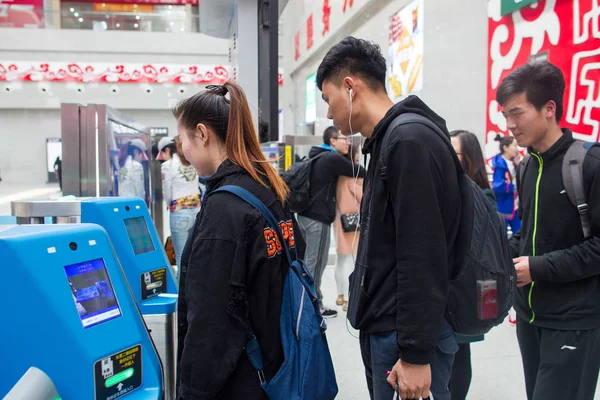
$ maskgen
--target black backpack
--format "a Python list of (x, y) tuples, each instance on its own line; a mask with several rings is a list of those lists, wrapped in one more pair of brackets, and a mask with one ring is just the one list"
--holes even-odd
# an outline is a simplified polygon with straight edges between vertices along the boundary
[(314, 200), (321, 193), (311, 194), (310, 181), (313, 162), (325, 153), (321, 153), (312, 158), (294, 163), (289, 169), (279, 174), (290, 189), (290, 194), (288, 199), (288, 203), (291, 211), (295, 213), (302, 213), (308, 209)]
[(504, 219), (495, 209), (478, 185), (468, 177), (464, 171), (447, 135), (429, 119), (415, 113), (405, 113), (395, 118), (387, 130), (383, 139), (381, 155), (382, 164), (381, 175), (386, 185), (387, 150), (390, 145), (392, 131), (399, 125), (417, 123), (427, 126), (441, 137), (451, 153), (455, 164), (460, 188), (462, 212), (455, 248), (455, 261), (453, 266), (446, 312), (446, 318), (456, 333), (464, 335), (481, 335), (503, 322), (512, 306), (516, 280), (516, 274), (509, 248)]

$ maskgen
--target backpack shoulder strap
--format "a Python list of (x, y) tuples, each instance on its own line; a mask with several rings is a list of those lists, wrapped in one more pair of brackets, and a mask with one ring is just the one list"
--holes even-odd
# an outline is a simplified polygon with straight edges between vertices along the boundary
[(431, 120), (419, 114), (413, 113), (403, 113), (394, 119), (390, 124), (384, 135), (380, 154), (380, 158), (382, 162), (382, 169), (381, 173), (385, 183), (386, 179), (386, 171), (388, 159), (387, 158), (387, 150), (389, 147), (391, 140), (391, 132), (398, 126), (411, 123), (419, 123), (426, 126), (436, 133), (444, 142), (451, 152), (458, 173), (464, 173), (457, 155), (456, 154), (447, 135)]
[(517, 182), (517, 192), (520, 193), (522, 189), (523, 185), (525, 172), (528, 165), (531, 159), (531, 155), (528, 153), (526, 153), (523, 158), (517, 170), (518, 177)]
[[(292, 260), (287, 242), (284, 239), (276, 219), (266, 205), (253, 194), (247, 190), (239, 186), (227, 185), (217, 189), (212, 193), (223, 192), (227, 192), (237, 196), (256, 209), (265, 219), (271, 228), (279, 235), (282, 245), (285, 250), (289, 263), (292, 264)], [(257, 371), (261, 384), (265, 384), (266, 381), (263, 369), (263, 361), (258, 341), (251, 327), (245, 347), (246, 352), (255, 370)]]
[(231, 185), (226, 185), (215, 190), (213, 193), (222, 192), (228, 192), (235, 195), (256, 209), (264, 218), (270, 226), (280, 236), (280, 240), (285, 251), (288, 260), (291, 265), (293, 262), (288, 244), (283, 238), (278, 222), (266, 205), (253, 194), (247, 190), (239, 186)]
[(580, 216), (583, 234), (585, 238), (591, 236), (591, 229), (588, 211), (587, 196), (584, 189), (583, 170), (584, 159), (589, 149), (595, 145), (595, 143), (590, 143), (577, 140), (568, 149), (564, 157), (562, 165), (562, 178), (566, 193), (572, 204), (575, 205)]

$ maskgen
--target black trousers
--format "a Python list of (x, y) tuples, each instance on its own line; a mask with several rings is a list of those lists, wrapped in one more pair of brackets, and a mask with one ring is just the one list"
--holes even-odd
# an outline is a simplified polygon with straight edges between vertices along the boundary
[(563, 331), (544, 328), (531, 324), (527, 321), (517, 318), (517, 335), (523, 362), (527, 395), (528, 400), (562, 400), (566, 399), (593, 400), (597, 384), (600, 367), (600, 329)]
[(459, 349), (455, 356), (450, 384), (451, 400), (465, 400), (470, 386), (472, 377), (471, 354), (470, 343), (465, 343), (463, 344), (459, 344)]

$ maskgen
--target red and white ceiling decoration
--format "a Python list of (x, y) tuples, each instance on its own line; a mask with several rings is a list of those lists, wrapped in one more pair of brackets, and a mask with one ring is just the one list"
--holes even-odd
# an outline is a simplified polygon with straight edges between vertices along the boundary
[(92, 83), (114, 83), (195, 84), (203, 85), (214, 84), (222, 84), (229, 80), (230, 74), (227, 66), (217, 65), (188, 65), (166, 64), (143, 64), (79, 63), (51, 62), (44, 63), (21, 61), (0, 61), (0, 81), (14, 82), (18, 81), (25, 82), (69, 82)]

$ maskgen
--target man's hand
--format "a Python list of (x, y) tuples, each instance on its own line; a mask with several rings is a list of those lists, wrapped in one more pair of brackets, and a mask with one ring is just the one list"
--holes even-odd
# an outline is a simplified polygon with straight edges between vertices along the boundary
[(430, 393), (431, 379), (431, 372), (430, 365), (416, 365), (407, 363), (399, 360), (393, 368), (387, 379), (388, 383), (398, 391), (401, 399), (417, 399), (429, 397)]
[(515, 265), (515, 268), (517, 276), (517, 287), (521, 288), (533, 282), (532, 281), (529, 264), (529, 257), (519, 257), (512, 260)]

